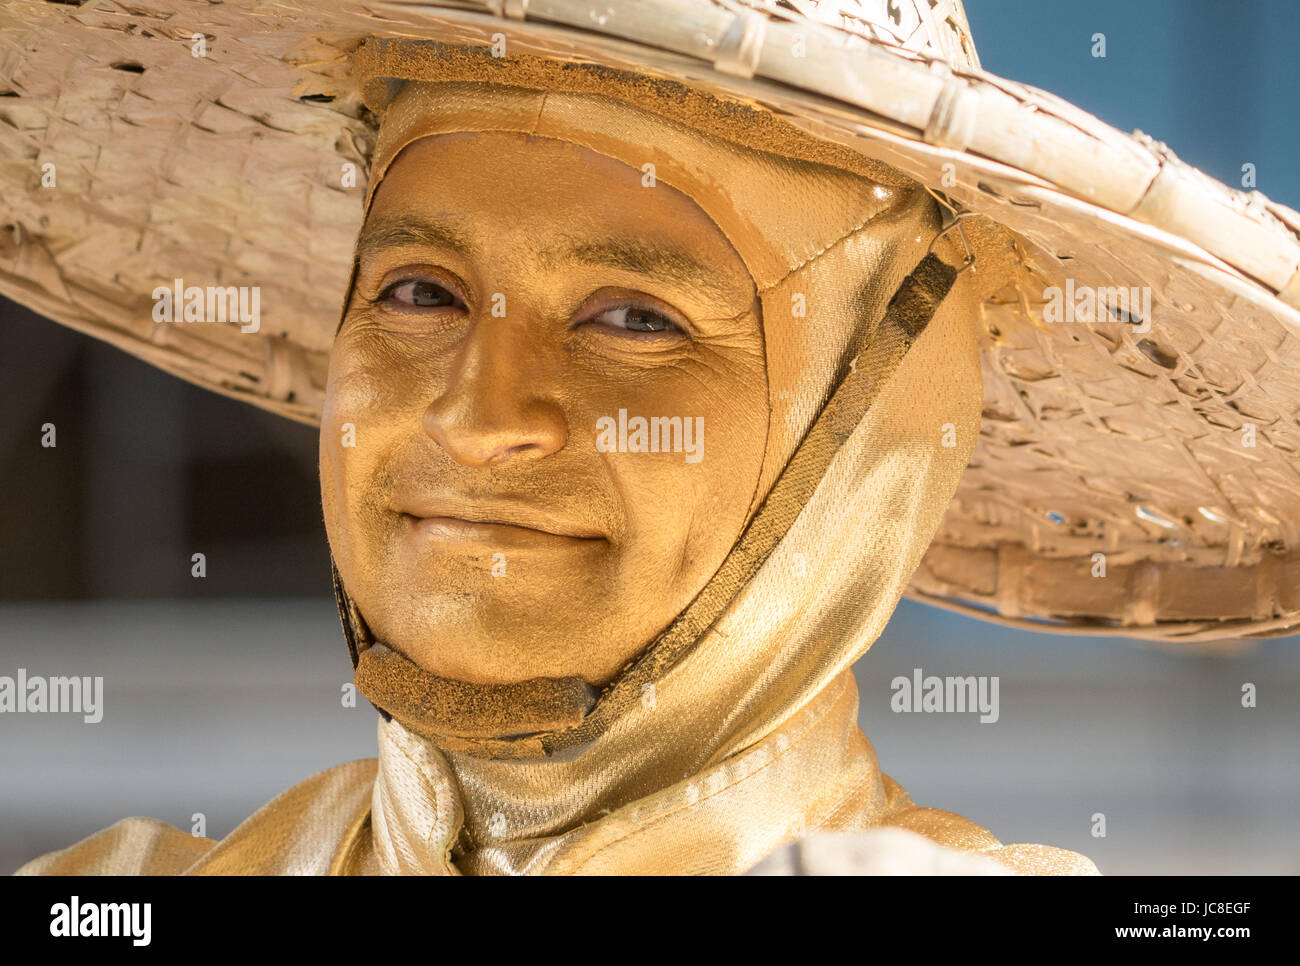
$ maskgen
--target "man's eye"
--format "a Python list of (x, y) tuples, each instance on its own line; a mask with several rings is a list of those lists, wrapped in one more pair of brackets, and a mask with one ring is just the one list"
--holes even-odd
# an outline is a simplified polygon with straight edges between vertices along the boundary
[(593, 317), (591, 321), (611, 327), (638, 333), (658, 333), (663, 332), (684, 334), (682, 328), (662, 313), (648, 308), (632, 305), (624, 305), (605, 310)]
[(382, 291), (377, 301), (382, 302), (395, 302), (400, 305), (410, 307), (450, 307), (458, 304), (455, 295), (442, 285), (426, 279), (408, 279), (393, 283)]

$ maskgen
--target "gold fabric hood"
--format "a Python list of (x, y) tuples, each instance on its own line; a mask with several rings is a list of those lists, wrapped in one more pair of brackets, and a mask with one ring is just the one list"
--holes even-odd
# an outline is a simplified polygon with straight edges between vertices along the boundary
[[(538, 695), (436, 679), (373, 640), (335, 573), (344, 622), (357, 657), (359, 688), (394, 720), (381, 723), (381, 769), (425, 759), (424, 778), (437, 771), (461, 807), (464, 832), (457, 847), (484, 871), (521, 871), (562, 850), (561, 842), (581, 825), (651, 794), (687, 785), (710, 769), (729, 765), (777, 735), (777, 746), (795, 721), (840, 751), (778, 778), (749, 777), (728, 813), (740, 824), (714, 832), (740, 851), (729, 855), (726, 871), (740, 871), (798, 830), (821, 825), (842, 802), (849, 772), (877, 811), (884, 805), (874, 753), (856, 728), (856, 692), (849, 668), (879, 636), (949, 504), (978, 433), (982, 385), (969, 301), (973, 275), (932, 257), (942, 220), (929, 192), (865, 158), (809, 157), (823, 148), (793, 130), (767, 128), (767, 143), (786, 152), (761, 151), (720, 135), (746, 131), (722, 105), (676, 103), (677, 120), (664, 115), (663, 91), (602, 71), (600, 94), (571, 78), (571, 90), (437, 80), (441, 60), (435, 48), (404, 42), (365, 46), (356, 60), (372, 107), (382, 115), (366, 206), (396, 155), (415, 139), (445, 132), (511, 131), (571, 141), (641, 169), (651, 163), (657, 178), (690, 195), (726, 233), (752, 274), (763, 310), (771, 421), (748, 530), (690, 607), (590, 705), (570, 681)], [(559, 707), (562, 721), (526, 734), (485, 734), (473, 708), (490, 715), (517, 698), (521, 709), (535, 697), (540, 721)], [(760, 801), (772, 832), (739, 842)], [(402, 813), (402, 796), (389, 794), (380, 812)], [(807, 306), (807, 317), (792, 317), (791, 302), (799, 295)], [(937, 242), (951, 256), (963, 249), (946, 235)], [(825, 801), (828, 786), (842, 801)]]

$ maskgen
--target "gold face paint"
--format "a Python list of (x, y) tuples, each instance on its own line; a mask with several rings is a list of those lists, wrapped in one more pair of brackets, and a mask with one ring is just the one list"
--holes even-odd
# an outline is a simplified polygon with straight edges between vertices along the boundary
[(728, 239), (694, 201), (665, 183), (643, 188), (640, 170), (575, 144), (504, 131), (427, 136), (409, 145), (389, 168), (375, 195), (359, 244), (357, 281), (331, 359), (321, 439), (322, 492), (329, 539), (347, 589), (379, 640), (437, 676), (498, 685), (540, 677), (577, 676), (604, 685), (683, 609), (721, 562), (741, 530), (758, 481), (768, 420), (762, 327), (753, 279)]
[[(793, 486), (785, 486), (769, 512), (758, 511), (824, 404), (828, 394), (847, 373), (858, 352), (871, 345), (891, 295), (928, 248), (939, 226), (934, 202), (924, 190), (888, 174), (880, 181), (815, 161), (750, 150), (601, 94), (549, 92), (476, 83), (407, 83), (392, 97), (372, 106), (384, 114), (367, 186), (366, 227), (358, 246), (359, 260), (371, 264), (380, 252), (416, 248), (417, 256), (399, 252), (386, 266), (358, 268), (357, 285), (369, 302), (354, 301), (336, 344), (336, 368), (355, 343), (353, 333), (379, 332), (370, 360), (356, 363), (347, 378), (331, 374), (322, 438), (322, 484), (332, 548), (339, 565), (338, 599), (357, 663), (357, 685), (380, 708), (451, 754), (464, 789), (476, 784), (467, 772), (473, 760), (505, 759), (513, 762), (512, 782), (530, 782), (519, 763), (577, 746), (587, 749), (571, 762), (573, 783), (593, 782), (592, 795), (616, 793), (609, 783), (617, 772), (629, 778), (644, 765), (669, 776), (723, 737), (714, 728), (753, 735), (788, 716), (848, 663), (849, 650), (865, 649), (897, 599), (914, 553), (924, 546), (941, 506), (928, 504), (932, 486), (949, 487), (947, 470), (937, 476), (916, 446), (929, 447), (928, 416), (918, 408), (907, 434), (923, 431), (924, 441), (900, 437), (855, 442), (843, 466), (863, 469), (887, 454), (905, 474), (896, 480), (893, 471), (877, 481), (886, 487), (906, 482), (907, 496), (854, 497), (823, 485), (816, 500), (808, 486), (824, 471), (802, 461)], [(459, 452), (447, 465), (470, 477), (512, 482), (527, 474), (510, 475), (522, 465), (548, 472), (559, 465), (566, 475), (562, 485), (539, 472), (532, 497), (556, 518), (561, 508), (554, 491), (564, 486), (564, 497), (591, 508), (585, 531), (575, 530), (573, 518), (558, 520), (571, 528), (552, 537), (612, 542), (621, 523), (631, 535), (637, 518), (618, 482), (622, 477), (591, 475), (589, 462), (572, 457), (572, 420), (547, 419), (554, 410), (585, 413), (594, 436), (590, 445), (602, 459), (677, 456), (689, 464), (687, 453), (637, 453), (636, 420), (681, 419), (687, 426), (691, 413), (637, 412), (607, 394), (601, 406), (592, 376), (606, 370), (583, 369), (584, 384), (550, 378), (542, 393), (529, 393), (521, 376), (508, 376), (515, 405), (528, 417), (513, 420), (535, 438), (522, 441), (497, 428), (496, 401), (489, 393), (458, 393), (450, 376), (461, 372), (469, 385), (518, 371), (528, 358), (509, 299), (470, 270), (492, 247), (526, 251), (530, 258), (494, 269), (516, 280), (575, 264), (599, 271), (575, 293), (552, 298), (539, 317), (591, 323), (594, 317), (580, 315), (598, 288), (608, 292), (609, 272), (631, 273), (631, 280), (616, 280), (612, 295), (626, 298), (628, 287), (664, 301), (613, 307), (614, 314), (599, 317), (627, 336), (626, 328), (657, 330), (636, 341), (662, 344), (675, 325), (698, 342), (710, 336), (717, 342), (708, 360), (694, 362), (693, 379), (710, 379), (715, 388), (729, 378), (736, 391), (717, 392), (704, 385), (690, 390), (719, 407), (715, 415), (745, 414), (755, 402), (770, 414), (753, 451), (759, 460), (757, 477), (746, 480), (748, 510), (738, 503), (733, 509), (727, 532), (716, 538), (714, 563), (697, 568), (695, 585), (681, 595), (687, 607), (663, 607), (659, 620), (643, 620), (647, 637), (622, 643), (622, 665), (605, 653), (572, 648), (568, 665), (561, 657), (544, 666), (537, 661), (556, 654), (548, 629), (571, 626), (548, 612), (554, 595), (533, 595), (497, 623), (516, 635), (515, 655), (503, 655), (488, 672), (472, 679), (463, 655), (480, 641), (461, 639), (461, 666), (421, 663), (439, 660), (439, 652), (405, 654), (400, 643), (384, 640), (402, 632), (367, 612), (378, 604), (361, 601), (353, 585), (369, 577), (371, 601), (379, 601), (390, 582), (383, 554), (364, 545), (360, 533), (384, 534), (385, 516), (401, 518), (401, 510), (366, 494), (396, 491), (395, 466), (433, 491), (428, 475), (433, 452)], [(870, 623), (876, 630), (842, 640), (840, 629), (825, 633), (815, 615), (838, 599), (808, 594), (809, 586), (827, 586), (806, 572), (836, 544), (887, 537), (882, 547), (864, 552), (836, 551), (852, 575), (867, 561), (866, 585), (841, 597), (855, 614), (849, 624)], [(369, 312), (386, 299), (397, 299), (411, 315), (469, 318), (476, 311), (498, 335), (497, 341), (465, 340), (463, 353), (454, 327), (430, 333), (389, 321), (385, 330)], [(645, 192), (671, 188), (685, 204), (685, 221), (659, 211), (630, 225), (622, 214), (622, 238), (599, 228), (612, 217), (608, 206), (592, 206), (588, 181), (609, 197), (617, 186), (622, 193), (619, 206), (639, 213)], [(711, 493), (715, 501), (694, 504), (668, 498), (642, 517), (653, 527), (675, 519), (679, 574), (696, 561), (698, 522), (683, 523), (693, 513), (709, 512), (731, 494)], [(419, 164), (419, 154), (442, 143), (449, 158), (462, 144), (485, 143), (475, 132), (500, 140), (513, 134), (518, 156), (509, 166), (491, 168), (494, 159), (468, 158), (466, 165)], [(454, 208), (461, 200), (447, 193), (430, 202), (426, 196), (444, 175), (444, 169), (458, 171), (456, 184), (475, 191), (479, 212), (511, 208), (509, 219), (487, 229), (456, 220)], [(425, 633), (444, 615), (419, 613), (427, 601), (402, 590), (389, 591), (390, 621), (404, 621), (413, 638)], [(793, 541), (780, 538), (807, 500), (802, 516), (811, 526), (830, 507), (859, 521), (847, 528), (822, 529), (810, 545), (808, 533)], [(652, 391), (656, 371), (645, 364), (646, 355), (604, 361), (629, 375), (620, 394)], [(515, 169), (536, 173), (536, 162), (525, 153), (546, 144), (553, 153), (587, 160), (585, 165), (556, 165), (546, 172), (553, 181), (522, 183)], [(361, 470), (345, 472), (362, 444), (357, 423), (348, 410), (378, 412), (367, 434), (379, 438), (378, 452)], [(964, 352), (956, 370), (945, 364), (943, 381), (925, 393), (936, 410), (947, 410), (938, 389), (966, 391), (972, 358)], [(873, 350), (850, 395), (872, 396), (893, 366)], [(463, 613), (481, 621), (490, 606), (475, 594), (485, 586), (482, 582), (449, 586), (449, 595)], [(453, 388), (446, 403), (433, 408), (426, 428), (424, 414), (430, 402), (410, 403), (411, 385), (440, 379)], [(412, 367), (413, 344), (438, 345), (438, 337), (454, 340), (439, 368)], [(616, 615), (625, 627), (644, 617), (649, 606), (620, 590), (621, 596), (606, 595), (605, 607), (634, 608), (628, 616)], [(554, 340), (539, 356), (545, 375), (573, 359), (571, 344)], [(724, 239), (736, 259), (707, 285), (708, 248), (718, 248)], [(752, 380), (718, 373), (724, 346), (736, 361), (753, 354)], [(640, 278), (666, 279), (694, 292), (673, 305)], [(835, 439), (851, 429), (861, 405), (837, 406), (830, 432)], [(700, 320), (740, 320), (747, 306), (753, 313), (748, 347), (743, 341), (744, 329), (707, 328)], [(491, 559), (493, 579), (507, 579), (512, 564), (503, 550), (478, 550)], [(528, 795), (531, 811), (568, 810), (577, 804)], [(660, 568), (667, 545), (645, 538), (646, 562)], [(704, 244), (677, 225), (699, 225), (701, 212), (713, 242)], [(681, 743), (660, 733), (665, 726), (704, 729)], [(568, 577), (574, 582), (590, 581), (591, 559), (575, 564)], [(483, 541), (483, 531), (453, 533), (444, 520), (438, 536)], [(464, 432), (448, 432), (467, 420), (484, 425), (465, 445)], [(606, 660), (607, 687), (591, 688), (602, 672), (590, 670), (596, 660)], [(745, 478), (733, 457), (727, 470), (714, 473), (716, 479)], [(716, 455), (707, 431), (701, 434), (705, 444), (696, 468)], [(495, 509), (521, 512), (521, 494), (501, 491), (511, 502)], [(831, 437), (819, 434), (813, 464), (834, 453), (823, 449)], [(352, 312), (360, 304), (368, 307), (366, 319), (352, 330)], [(448, 253), (432, 265), (418, 250), (431, 248)], [(558, 193), (573, 200), (566, 209), (546, 208)], [(744, 294), (730, 305), (729, 292), (747, 275)], [(544, 785), (562, 779), (553, 757)], [(456, 515), (444, 505), (426, 505), (422, 512)], [(947, 468), (962, 452), (945, 449), (941, 463)], [(767, 555), (775, 540), (781, 540), (773, 559), (754, 572)], [(749, 525), (745, 543), (724, 550)], [(409, 273), (413, 268), (437, 275), (437, 282)], [(541, 520), (507, 520), (543, 529)], [(556, 284), (548, 275), (547, 284), (533, 283), (536, 292)], [(970, 412), (949, 415), (964, 426)], [(590, 625), (596, 618), (589, 609), (579, 619)], [(650, 761), (641, 761), (643, 750), (653, 747)], [(655, 229), (643, 238), (639, 224)], [(647, 357), (653, 360), (675, 359), (671, 354)], [(501, 205), (502, 199), (518, 199), (518, 205)], [(405, 426), (390, 414), (404, 412)], [(567, 386), (568, 397), (550, 386)], [(619, 572), (610, 565), (600, 575)], [(671, 318), (653, 315), (662, 308)], [(493, 522), (479, 514), (476, 523)], [(342, 562), (347, 554), (358, 566)], [(927, 504), (919, 516), (917, 501)], [(445, 504), (447, 493), (434, 493)], [(549, 551), (565, 549), (554, 542)]]

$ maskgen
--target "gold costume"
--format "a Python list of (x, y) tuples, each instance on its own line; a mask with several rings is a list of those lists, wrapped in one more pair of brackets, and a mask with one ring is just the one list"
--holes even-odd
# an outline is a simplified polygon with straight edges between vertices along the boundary
[[(364, 693), (397, 717), (379, 722), (379, 759), (338, 766), (277, 797), (220, 843), (197, 841), (161, 824), (119, 826), (23, 870), (48, 872), (124, 868), (184, 874), (737, 874), (749, 870), (780, 846), (809, 834), (894, 826), (957, 849), (981, 852), (1026, 873), (1096, 873), (1091, 861), (1070, 851), (1031, 845), (1002, 845), (990, 832), (950, 812), (917, 806), (882, 770), (857, 721), (858, 694), (850, 667), (882, 631), (957, 485), (979, 427), (979, 360), (966, 318), (970, 304), (959, 287), (908, 349), (880, 318), (901, 280), (874, 269), (893, 246), (908, 248), (908, 265), (921, 260), (939, 228), (905, 237), (893, 226), (932, 203), (916, 186), (881, 182), (822, 165), (744, 149), (606, 97), (426, 82), (407, 85), (384, 116), (369, 197), (403, 147), (421, 137), (449, 131), (513, 130), (569, 140), (629, 162), (652, 161), (660, 179), (688, 193), (722, 226), (750, 268), (763, 304), (772, 415), (762, 480), (750, 511), (774, 543), (751, 578), (725, 563), (716, 578), (730, 601), (719, 620), (679, 644), (677, 660), (641, 661), (606, 690), (600, 701), (630, 695), (608, 726), (579, 746), (561, 741), (539, 752), (539, 736), (482, 741), (430, 729), (399, 701), (418, 669), (399, 663), (389, 692), (382, 676), (357, 677)], [(803, 440), (801, 468), (825, 463), (821, 486), (774, 490), (774, 482)], [(814, 318), (785, 320), (793, 291), (807, 294)], [(792, 524), (783, 536), (770, 521), (782, 503)], [(444, 731), (465, 727), (452, 708), (438, 723)], [(836, 379), (846, 383), (809, 430)], [(959, 446), (942, 446), (943, 424), (952, 423)]]
[[(1088, 857), (1046, 845), (1004, 844), (992, 832), (950, 812), (918, 805), (885, 773), (857, 723), (858, 693), (851, 667), (875, 643), (908, 587), (973, 609), (994, 600), (1009, 619), (1076, 615), (1084, 622), (1125, 614), (1110, 632), (1206, 634), (1205, 617), (1148, 579), (1149, 601), (1109, 584), (1081, 606), (1007, 586), (1016, 548), (1028, 543), (1049, 562), (1089, 560), (1093, 543), (1055, 544), (1040, 520), (1065, 516), (1037, 506), (1030, 524), (976, 492), (963, 503), (957, 490), (978, 443), (1026, 419), (1036, 433), (1074, 403), (1019, 409), (1048, 379), (1030, 349), (997, 357), (985, 344), (1056, 338), (1046, 357), (1087, 344), (1109, 361), (1111, 331), (1065, 336), (1035, 318), (1027, 294), (1074, 271), (1105, 282), (1127, 268), (1101, 241), (1051, 263), (1025, 237), (1063, 251), (1082, 205), (1096, 205), (1145, 270), (1165, 272), (1165, 239), (1125, 216), (1140, 209), (1129, 188), (1088, 181), (1075, 164), (1083, 133), (1114, 146), (1078, 119), (1026, 135), (1049, 111), (1022, 111), (1003, 87), (966, 85), (951, 69), (978, 70), (959, 3), (938, 22), (931, 3), (901, 4), (917, 17), (931, 69), (915, 73), (918, 43), (813, 23), (751, 3), (710, 40), (714, 16), (732, 18), (731, 6), (698, 3), (699, 29), (660, 25), (659, 47), (681, 51), (703, 37), (718, 75), (746, 80), (787, 70), (785, 20), (796, 20), (828, 57), (833, 30), (847, 31), (871, 84), (834, 75), (837, 98), (883, 98), (852, 118), (832, 110), (756, 110), (653, 73), (638, 73), (594, 39), (592, 64), (554, 52), (566, 41), (540, 31), (503, 59), (448, 27), (447, 44), (422, 41), (417, 27), (347, 45), (353, 82), (380, 125), (369, 162), (364, 215), (407, 146), (446, 134), (504, 135), (522, 153), (533, 138), (554, 139), (619, 162), (685, 194), (706, 213), (744, 261), (761, 313), (768, 419), (757, 482), (737, 541), (691, 603), (606, 685), (592, 688), (576, 676), (487, 685), (438, 677), (375, 637), (335, 566), (335, 592), (359, 688), (380, 710), (377, 758), (334, 766), (282, 793), (219, 842), (189, 835), (156, 820), (129, 818), (66, 849), (32, 860), (17, 874), (742, 874), (790, 845), (836, 833), (844, 857), (859, 845), (908, 851), (913, 871), (1099, 874)], [(291, 416), (321, 419), (324, 440), (349, 413), (330, 413), (313, 359), (269, 349), (280, 375), (250, 390)], [(1287, 319), (1300, 289), (1300, 250), (1288, 234), (1289, 270), (1268, 256), (1282, 240), (1244, 247), (1272, 288), (1249, 296)], [(1272, 632), (1298, 619), (1281, 592), (1248, 612), (1249, 628)], [(1204, 267), (1195, 272), (1195, 298), (1246, 299), (1244, 277), (1220, 278)], [(1008, 463), (1047, 452), (1016, 436), (979, 468), (984, 491)], [(1199, 230), (1167, 208), (1143, 201), (1142, 221)], [(1170, 589), (1196, 560), (1158, 559)], [(877, 865), (821, 865), (806, 853), (805, 872), (872, 871)], [(1032, 389), (1004, 393), (1005, 367)], [(852, 122), (871, 152), (847, 147)], [(949, 184), (954, 159), (976, 173)], [(801, 66), (829, 90), (815, 56)], [(1237, 544), (1232, 562), (1257, 562)], [(889, 32), (880, 11), (863, 21)]]
[[(1036, 845), (1001, 845), (989, 831), (953, 813), (914, 805), (900, 786), (879, 771), (873, 748), (856, 724), (857, 691), (851, 674), (844, 672), (779, 729), (740, 754), (562, 834), (531, 836), (454, 855), (466, 820), (476, 807), (492, 807), (514, 789), (470, 783), (464, 796), (446, 756), (395, 722), (379, 722), (379, 758), (342, 764), (302, 782), (263, 807), (220, 842), (192, 836), (159, 820), (128, 818), (74, 845), (29, 862), (17, 874), (73, 875), (578, 874), (736, 874), (750, 869), (780, 844), (798, 836), (801, 828), (843, 831), (883, 825), (912, 831), (949, 847), (978, 852), (1025, 874), (1097, 874), (1093, 863), (1075, 852)], [(540, 807), (559, 812), (566, 800), (558, 796)]]

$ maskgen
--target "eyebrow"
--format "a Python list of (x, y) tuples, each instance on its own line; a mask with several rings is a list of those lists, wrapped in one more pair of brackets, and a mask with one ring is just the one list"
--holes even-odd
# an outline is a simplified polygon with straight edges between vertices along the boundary
[[(725, 304), (729, 302), (732, 294), (716, 280), (717, 271), (704, 264), (686, 249), (672, 244), (650, 243), (638, 239), (618, 236), (590, 239), (565, 236), (561, 245), (540, 251), (536, 255), (540, 268), (551, 272), (561, 265), (577, 263), (608, 267), (671, 283), (686, 284)], [(360, 261), (388, 247), (415, 246), (448, 249), (470, 260), (478, 259), (480, 250), (466, 233), (452, 224), (408, 216), (382, 219), (364, 228), (357, 241), (356, 256)]]
[(449, 249), (469, 259), (476, 259), (479, 253), (477, 247), (465, 233), (450, 224), (403, 216), (395, 218), (382, 219), (365, 226), (358, 238), (355, 249), (355, 256), (359, 261), (368, 258), (387, 247), (417, 246)]

